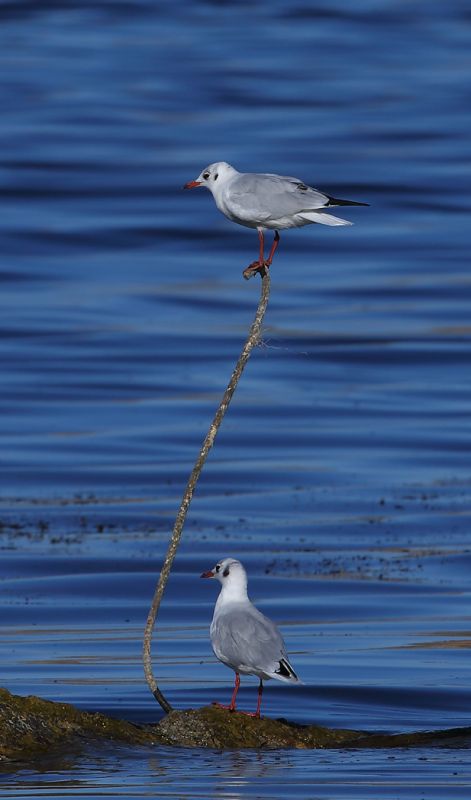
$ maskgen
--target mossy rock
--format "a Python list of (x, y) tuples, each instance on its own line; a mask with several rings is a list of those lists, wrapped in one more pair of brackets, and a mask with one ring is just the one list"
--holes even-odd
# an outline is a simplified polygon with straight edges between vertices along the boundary
[(335, 730), (313, 726), (300, 726), (286, 721), (267, 718), (256, 719), (240, 713), (231, 713), (215, 706), (172, 712), (155, 725), (141, 726), (107, 717), (103, 714), (83, 712), (68, 704), (47, 701), (34, 696), (22, 697), (14, 695), (4, 689), (0, 689), (0, 759), (27, 759), (57, 746), (64, 746), (97, 740), (114, 741), (136, 745), (164, 744), (191, 747), (208, 747), (226, 749), (251, 748), (316, 748), (340, 746), (365, 735), (359, 732)]
[(299, 725), (283, 719), (276, 720), (265, 717), (257, 719), (238, 712), (232, 713), (215, 706), (172, 712), (155, 725), (141, 726), (107, 717), (103, 714), (83, 712), (68, 704), (46, 701), (34, 696), (20, 697), (0, 688), (0, 761), (15, 760), (27, 761), (54, 748), (72, 751), (86, 743), (96, 741), (125, 743), (131, 745), (152, 745), (161, 744), (188, 747), (206, 747), (215, 749), (273, 748), (331, 749), (340, 748), (386, 748), (442, 745), (469, 746), (471, 742), (471, 727), (403, 734), (377, 734), (351, 730), (333, 729), (312, 725)]
[(68, 742), (98, 739), (113, 740), (135, 744), (149, 744), (155, 741), (152, 730), (144, 729), (127, 722), (110, 718), (98, 713), (83, 712), (68, 704), (47, 701), (34, 696), (22, 697), (11, 694), (6, 689), (0, 688), (0, 760), (20, 758), (25, 759), (49, 750), (53, 746), (63, 746)]
[(370, 749), (431, 746), (471, 747), (471, 727), (403, 733), (378, 733), (347, 729), (335, 729), (312, 725), (303, 725), (283, 719), (273, 719), (266, 717), (258, 719), (237, 712), (233, 713), (213, 705), (193, 710), (171, 711), (157, 726), (158, 739), (165, 744), (190, 747), (208, 747), (221, 749), (264, 748), (331, 749), (341, 748)]
[(340, 747), (365, 737), (365, 733), (351, 730), (331, 729), (312, 725), (306, 726), (291, 723), (284, 719), (274, 719), (263, 717), (259, 719), (236, 712), (232, 713), (216, 706), (208, 706), (194, 710), (171, 711), (158, 725), (159, 737), (166, 744), (193, 747), (207, 747), (224, 749), (253, 748), (302, 748), (307, 749)]

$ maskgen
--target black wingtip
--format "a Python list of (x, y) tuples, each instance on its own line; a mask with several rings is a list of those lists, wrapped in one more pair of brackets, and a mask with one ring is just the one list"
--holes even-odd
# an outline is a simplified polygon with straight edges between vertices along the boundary
[(289, 663), (284, 659), (279, 660), (279, 669), (275, 670), (276, 673), (283, 677), (288, 678), (292, 678), (296, 680), (299, 680), (296, 674)]
[(336, 198), (328, 196), (328, 202), (327, 206), (362, 206), (369, 207), (370, 204), (361, 202), (346, 200)]

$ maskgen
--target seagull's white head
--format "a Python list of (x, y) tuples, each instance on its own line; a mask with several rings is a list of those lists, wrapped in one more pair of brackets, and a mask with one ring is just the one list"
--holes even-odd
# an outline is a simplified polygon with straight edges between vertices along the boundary
[(196, 179), (185, 184), (184, 188), (188, 189), (200, 186), (204, 186), (213, 193), (218, 191), (219, 187), (223, 185), (232, 177), (238, 173), (233, 167), (226, 162), (216, 162), (206, 167)]
[(229, 557), (220, 560), (212, 569), (202, 573), (201, 578), (216, 578), (221, 584), (223, 589), (232, 594), (242, 597), (246, 597), (247, 587), (247, 576), (244, 567), (238, 560)]

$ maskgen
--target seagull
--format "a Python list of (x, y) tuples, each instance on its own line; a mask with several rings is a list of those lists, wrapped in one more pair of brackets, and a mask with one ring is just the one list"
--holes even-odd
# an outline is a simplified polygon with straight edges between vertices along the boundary
[(286, 683), (301, 683), (289, 661), (283, 639), (275, 623), (262, 614), (250, 601), (247, 594), (247, 574), (240, 561), (229, 557), (219, 561), (214, 568), (201, 574), (201, 578), (216, 578), (222, 585), (215, 607), (210, 633), (213, 650), (217, 658), (235, 672), (235, 685), (229, 706), (215, 704), (232, 712), (236, 710), (236, 698), (240, 683), (240, 673), (258, 676), (260, 680), (259, 685), (257, 707), (254, 713), (242, 712), (259, 719), (263, 689), (263, 681), (273, 678)]
[[(204, 186), (212, 193), (217, 207), (230, 220), (246, 227), (257, 229), (259, 238), (259, 257), (244, 270), (243, 275), (247, 280), (257, 272), (263, 276), (271, 264), (280, 240), (279, 230), (315, 223), (333, 226), (351, 225), (353, 223), (325, 212), (331, 208), (339, 206), (368, 206), (364, 203), (334, 198), (308, 185), (297, 178), (265, 173), (240, 173), (227, 162), (217, 162), (206, 167), (195, 180), (188, 181), (183, 188), (188, 189)], [(264, 257), (264, 233), (266, 229), (275, 231), (273, 243), (268, 258)]]

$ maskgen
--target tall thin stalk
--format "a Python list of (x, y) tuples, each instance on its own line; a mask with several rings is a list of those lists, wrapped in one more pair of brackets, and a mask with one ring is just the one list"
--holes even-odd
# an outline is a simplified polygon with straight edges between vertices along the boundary
[(247, 362), (253, 349), (259, 343), (262, 324), (269, 298), (270, 284), (269, 271), (264, 269), (262, 275), (261, 294), (257, 310), (246, 341), (237, 362), (225, 392), (211, 424), (195, 464), (191, 473), (181, 502), (168, 548), (161, 571), (147, 619), (144, 636), (143, 651), (144, 672), (147, 683), (152, 693), (163, 709), (167, 713), (173, 709), (171, 705), (158, 687), (152, 668), (151, 641), (157, 615), (171, 569), (178, 547), (187, 514), (197, 482), (207, 457)]

